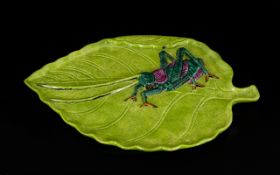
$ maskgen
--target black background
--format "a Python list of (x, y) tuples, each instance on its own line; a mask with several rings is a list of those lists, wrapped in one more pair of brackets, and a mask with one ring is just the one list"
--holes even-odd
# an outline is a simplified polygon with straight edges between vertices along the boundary
[[(11, 10), (3, 11), (2, 39), (4, 45), (1, 60), (1, 83), (3, 102), (1, 113), (0, 132), (0, 173), (7, 174), (17, 172), (28, 172), (51, 173), (59, 171), (64, 173), (73, 172), (109, 172), (113, 171), (122, 173), (127, 172), (133, 174), (137, 172), (145, 173), (165, 171), (169, 169), (174, 173), (208, 173), (213, 172), (222, 174), (231, 172), (244, 173), (264, 172), (268, 173), (278, 171), (279, 159), (279, 139), (277, 107), (278, 84), (277, 63), (279, 59), (278, 36), (279, 31), (276, 5), (270, 4), (251, 4), (247, 6), (228, 4), (214, 8), (204, 4), (193, 5), (169, 2), (161, 6), (157, 4), (141, 3), (136, 1), (128, 4), (127, 8), (121, 4), (111, 4), (107, 2), (103, 5), (72, 4), (71, 8), (54, 4), (33, 4), (22, 6), (18, 4), (9, 6)], [(105, 145), (99, 143), (78, 133), (75, 129), (63, 122), (60, 116), (39, 100), (38, 96), (23, 83), (24, 79), (47, 63), (52, 62), (61, 57), (90, 43), (96, 42), (101, 39), (126, 35), (145, 35), (143, 34), (189, 37), (203, 42), (219, 53), (225, 61), (231, 65), (234, 71), (233, 84), (238, 87), (243, 87), (254, 84), (258, 87), (261, 96), (259, 101), (255, 103), (242, 103), (233, 107), (233, 122), (230, 128), (209, 143), (194, 148), (180, 150), (172, 152), (158, 152), (126, 151), (113, 146)]]

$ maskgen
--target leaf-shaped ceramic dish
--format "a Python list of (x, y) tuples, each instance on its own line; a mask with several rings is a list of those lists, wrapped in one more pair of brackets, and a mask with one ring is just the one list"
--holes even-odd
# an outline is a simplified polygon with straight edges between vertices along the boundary
[[(41, 68), (25, 80), (26, 84), (39, 95), (40, 99), (47, 104), (61, 116), (65, 122), (77, 129), (80, 133), (93, 138), (102, 143), (114, 145), (126, 149), (137, 149), (146, 151), (167, 150), (174, 150), (196, 146), (212, 140), (220, 133), (230, 126), (232, 119), (232, 105), (241, 102), (257, 101), (260, 94), (254, 85), (244, 88), (237, 88), (232, 85), (233, 72), (230, 66), (223, 61), (219, 55), (204, 44), (195, 40), (186, 38), (161, 36), (126, 36), (112, 39), (105, 39), (85, 47)], [(174, 56), (178, 48), (185, 47), (194, 55), (203, 59), (208, 70), (218, 76), (220, 79), (211, 79), (206, 83), (200, 79), (207, 87), (192, 90), (191, 84), (186, 84), (173, 91), (164, 92), (149, 97), (149, 101), (159, 106), (158, 108), (146, 107), (140, 108), (141, 100), (136, 102), (123, 100), (130, 96), (137, 81), (136, 77), (142, 72), (150, 72), (159, 68), (159, 54), (163, 45), (169, 53)], [(142, 99), (139, 94), (138, 99)]]

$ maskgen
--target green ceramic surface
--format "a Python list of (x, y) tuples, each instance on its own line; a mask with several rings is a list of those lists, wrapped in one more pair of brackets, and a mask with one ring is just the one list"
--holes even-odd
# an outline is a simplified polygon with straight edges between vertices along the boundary
[[(260, 94), (254, 85), (244, 88), (234, 87), (232, 83), (233, 71), (231, 67), (221, 59), (219, 55), (202, 42), (187, 38), (162, 36), (125, 36), (111, 39), (105, 39), (96, 43), (90, 44), (81, 49), (61, 58), (54, 62), (46, 65), (34, 73), (25, 80), (26, 84), (39, 95), (40, 99), (58, 113), (64, 121), (75, 128), (81, 133), (105, 144), (115, 145), (124, 149), (135, 149), (149, 151), (167, 150), (169, 151), (197, 146), (213, 139), (229, 127), (232, 121), (232, 106), (237, 103), (257, 101)], [(191, 84), (186, 84), (173, 91), (164, 92), (149, 97), (149, 102), (156, 104), (159, 108), (145, 107), (140, 108), (141, 102), (141, 96), (137, 95), (138, 101), (123, 101), (130, 96), (137, 81), (134, 77), (138, 77), (141, 72), (150, 72), (159, 68), (159, 58), (158, 54), (161, 50), (164, 45), (168, 53), (175, 55), (178, 48), (185, 47), (194, 55), (203, 59), (208, 70), (218, 76), (221, 79), (211, 79), (205, 84), (204, 78), (200, 78), (199, 83), (203, 83), (205, 87), (192, 90)]]

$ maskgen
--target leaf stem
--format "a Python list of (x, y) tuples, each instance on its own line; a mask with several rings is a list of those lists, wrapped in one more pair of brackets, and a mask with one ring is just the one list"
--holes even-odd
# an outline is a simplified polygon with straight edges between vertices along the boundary
[(235, 94), (233, 98), (233, 104), (244, 102), (252, 102), (257, 101), (260, 97), (259, 91), (258, 90), (255, 85), (251, 85), (251, 86), (243, 88), (237, 88), (235, 87), (234, 89), (235, 93), (233, 94)]

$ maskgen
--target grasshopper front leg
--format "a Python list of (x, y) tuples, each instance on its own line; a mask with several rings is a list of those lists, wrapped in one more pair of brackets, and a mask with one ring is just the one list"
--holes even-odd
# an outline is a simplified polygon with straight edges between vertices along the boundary
[(138, 99), (136, 97), (139, 89), (143, 86), (142, 85), (138, 83), (134, 88), (134, 90), (131, 96), (125, 99), (126, 102), (128, 99), (133, 99), (131, 100), (135, 101)]
[(212, 78), (219, 79), (219, 77), (209, 72), (205, 75), (205, 82), (207, 82), (210, 76), (211, 79)]
[(162, 89), (160, 88), (154, 88), (156, 89), (147, 90), (143, 91), (141, 95), (142, 95), (142, 99), (143, 103), (140, 107), (147, 106), (151, 106), (155, 108), (157, 108), (157, 106), (149, 102), (147, 102), (147, 97), (152, 95), (157, 94), (162, 92)]
[(205, 87), (205, 85), (198, 83), (194, 80), (196, 79), (192, 77), (191, 79), (192, 83), (192, 88), (193, 90), (197, 88), (195, 87)]

